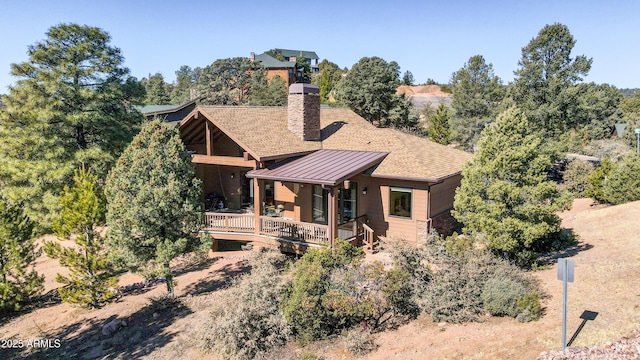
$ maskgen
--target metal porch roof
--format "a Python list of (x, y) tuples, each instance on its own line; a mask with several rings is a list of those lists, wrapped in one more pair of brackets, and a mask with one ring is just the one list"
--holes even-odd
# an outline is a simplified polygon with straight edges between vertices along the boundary
[(388, 154), (387, 152), (343, 150), (322, 149), (310, 154), (294, 160), (277, 163), (266, 168), (249, 171), (247, 177), (259, 179), (285, 181), (319, 185), (334, 186), (348, 179), (381, 162)]

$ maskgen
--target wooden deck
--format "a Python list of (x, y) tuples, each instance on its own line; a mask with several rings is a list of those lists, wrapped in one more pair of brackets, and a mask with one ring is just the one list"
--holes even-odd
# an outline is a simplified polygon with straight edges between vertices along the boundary
[(203, 231), (213, 233), (230, 233), (252, 235), (256, 235), (320, 245), (329, 245), (328, 226), (311, 223), (297, 221), (275, 217), (263, 216), (259, 216), (259, 231), (256, 231), (256, 217), (252, 214), (243, 214), (225, 213), (205, 212), (205, 226)]
[[(203, 231), (209, 233), (227, 235), (231, 241), (241, 239), (249, 241), (258, 237), (313, 245), (330, 246), (329, 226), (276, 217), (262, 216), (258, 217), (259, 226), (256, 230), (256, 217), (252, 214), (246, 214), (215, 212), (205, 212), (205, 225)], [(338, 226), (338, 238), (350, 241), (358, 246), (363, 245), (369, 250), (373, 250), (376, 244), (373, 230), (366, 223), (366, 215)]]

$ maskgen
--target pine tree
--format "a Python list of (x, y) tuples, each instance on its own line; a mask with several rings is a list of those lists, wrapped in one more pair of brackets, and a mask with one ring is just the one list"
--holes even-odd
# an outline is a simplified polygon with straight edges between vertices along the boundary
[(325, 59), (318, 64), (320, 72), (314, 77), (317, 81), (320, 91), (320, 99), (322, 104), (334, 101), (336, 99), (332, 99), (335, 87), (341, 79), (344, 72), (338, 65)]
[(538, 133), (533, 131), (526, 117), (516, 108), (510, 108), (498, 116), (497, 120), (483, 131), (479, 143), (479, 150), (471, 161), (466, 163), (462, 173), (463, 177), (460, 188), (456, 191), (453, 216), (464, 225), (464, 231), (487, 244), (494, 252), (516, 262), (522, 266), (530, 265), (536, 252), (548, 250), (551, 238), (561, 232), (560, 220), (555, 212), (570, 207), (571, 195), (567, 192), (560, 192), (554, 182), (546, 180), (546, 170), (550, 163), (550, 156), (543, 151), (543, 140)]
[(70, 275), (66, 276), (57, 273), (56, 282), (66, 285), (58, 289), (62, 300), (71, 303), (95, 307), (112, 298), (114, 294), (111, 289), (116, 286), (117, 280), (111, 267), (107, 261), (108, 254), (103, 238), (98, 232), (97, 226), (104, 225), (105, 207), (105, 202), (102, 189), (98, 185), (98, 177), (83, 167), (75, 172), (73, 187), (65, 187), (60, 197), (62, 207), (59, 217), (55, 219), (53, 228), (58, 238), (75, 241), (75, 247), (63, 247), (58, 241), (45, 241), (44, 250), (48, 257), (59, 259), (61, 265), (69, 269)]
[(169, 95), (171, 92), (169, 84), (166, 83), (162, 74), (160, 73), (156, 73), (152, 75), (147, 79), (143, 78), (141, 81), (144, 85), (146, 92), (146, 96), (144, 102), (149, 105), (163, 105), (170, 104), (171, 100)]
[(581, 54), (572, 59), (571, 54), (576, 42), (566, 25), (557, 23), (550, 25), (546, 25), (528, 45), (522, 48), (522, 58), (518, 61), (519, 68), (514, 72), (515, 78), (509, 89), (509, 95), (524, 112), (529, 119), (531, 125), (544, 133), (548, 137), (557, 137), (571, 128), (572, 112), (579, 105), (571, 93), (575, 85), (587, 75), (591, 67), (592, 60)]
[(615, 164), (608, 177), (604, 182), (603, 189), (603, 194), (608, 203), (619, 204), (640, 200), (640, 155), (634, 152), (627, 155), (617, 163)]
[(406, 71), (403, 76), (402, 82), (404, 85), (413, 86), (415, 82), (414, 76), (413, 75), (410, 71)]
[(129, 70), (121, 64), (124, 60), (118, 48), (111, 46), (109, 35), (99, 28), (69, 24), (60, 24), (49, 29), (46, 39), (28, 47), (28, 61), (11, 65), (11, 74), (17, 78), (16, 83), (3, 98), (6, 107), (0, 114), (0, 194), (13, 203), (23, 202), (25, 213), (39, 225), (38, 230), (48, 230), (53, 216), (58, 210), (59, 204), (57, 198), (64, 185), (71, 183), (75, 169), (82, 163), (86, 163), (99, 175), (104, 175), (122, 150), (131, 140), (143, 118), (132, 106), (141, 100), (144, 92), (137, 80), (128, 76)]
[(35, 245), (32, 236), (34, 224), (23, 213), (21, 206), (8, 204), (4, 199), (0, 198), (0, 311), (16, 311), (20, 309), (26, 300), (42, 291), (43, 277), (39, 276), (33, 267), (36, 259)]
[(427, 133), (429, 137), (429, 139), (437, 143), (445, 145), (449, 144), (450, 138), (450, 123), (451, 115), (448, 107), (441, 103), (436, 110), (436, 111), (430, 118), (430, 123), (427, 129)]
[(147, 123), (118, 160), (106, 181), (108, 242), (113, 251), (113, 259), (135, 271), (151, 264), (160, 265), (162, 274), (166, 277), (168, 292), (174, 291), (170, 261), (181, 254), (198, 250), (208, 250), (211, 241), (206, 237), (197, 236), (202, 224), (202, 213), (200, 201), (201, 181), (195, 178), (190, 156), (181, 140), (177, 129), (157, 120)]
[(471, 57), (463, 67), (453, 74), (449, 84), (453, 93), (451, 106), (455, 113), (455, 117), (451, 121), (452, 134), (451, 135), (452, 141), (464, 146), (468, 150), (472, 150), (477, 142), (477, 138), (486, 124), (496, 116), (498, 106), (505, 96), (505, 89), (500, 78), (494, 74), (492, 63), (487, 64), (483, 56), (476, 55)]
[(400, 66), (394, 61), (388, 62), (378, 57), (365, 57), (359, 60), (339, 82), (336, 90), (336, 100), (343, 105), (347, 106), (356, 113), (370, 122), (379, 126), (389, 126), (389, 114), (399, 105), (405, 104), (395, 92), (401, 83), (399, 75)]
[(588, 185), (585, 191), (585, 195), (595, 201), (601, 203), (607, 202), (604, 192), (604, 184), (612, 170), (614, 166), (609, 158), (604, 158), (600, 165), (587, 176)]

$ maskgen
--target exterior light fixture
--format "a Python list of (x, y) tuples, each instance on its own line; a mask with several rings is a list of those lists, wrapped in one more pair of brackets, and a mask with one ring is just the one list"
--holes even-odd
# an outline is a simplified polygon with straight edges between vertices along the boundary
[(367, 189), (368, 191), (367, 187), (364, 187), (362, 191), (362, 194), (365, 195), (367, 194)]
[(345, 189), (347, 190), (350, 189), (350, 180), (345, 180), (343, 183), (344, 190)]

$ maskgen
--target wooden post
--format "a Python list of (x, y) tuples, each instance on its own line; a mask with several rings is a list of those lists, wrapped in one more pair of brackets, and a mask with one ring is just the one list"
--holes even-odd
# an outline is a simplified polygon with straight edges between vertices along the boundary
[(211, 132), (211, 124), (209, 120), (205, 119), (206, 128), (205, 132), (206, 142), (206, 155), (210, 156), (212, 155)]
[(256, 236), (261, 234), (261, 224), (260, 215), (262, 211), (261, 206), (261, 192), (260, 192), (262, 180), (254, 178), (253, 182), (253, 186), (254, 216), (254, 232)]
[(337, 237), (337, 205), (337, 187), (331, 187), (328, 192), (328, 211), (329, 241), (329, 245), (332, 249), (334, 246), (334, 241)]

